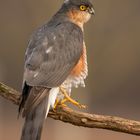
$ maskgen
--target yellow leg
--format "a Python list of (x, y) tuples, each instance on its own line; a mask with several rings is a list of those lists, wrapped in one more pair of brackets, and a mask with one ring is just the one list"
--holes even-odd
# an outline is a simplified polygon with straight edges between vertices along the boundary
[[(57, 106), (58, 105), (62, 105), (60, 106), (66, 107), (68, 105), (63, 104), (67, 101), (64, 101), (65, 99), (60, 102), (57, 98), (55, 101), (55, 103), (53, 108), (54, 112), (55, 110)], [(62, 101), (63, 101), (63, 102), (62, 103)]]
[(61, 99), (61, 104), (63, 104), (69, 100), (65, 98), (62, 100)]
[(80, 108), (86, 108), (86, 106), (84, 105), (82, 105), (73, 99), (69, 96), (64, 88), (60, 87), (60, 91), (61, 91), (65, 98), (61, 101), (61, 104), (63, 104), (67, 101), (68, 101), (77, 106)]

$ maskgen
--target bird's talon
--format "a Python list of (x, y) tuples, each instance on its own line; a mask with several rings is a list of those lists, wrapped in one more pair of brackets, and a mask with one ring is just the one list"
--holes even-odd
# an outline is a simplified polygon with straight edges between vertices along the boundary
[(59, 103), (62, 104), (63, 104), (68, 101), (76, 106), (78, 106), (80, 108), (86, 109), (86, 106), (85, 105), (81, 105), (78, 101), (76, 101), (69, 96), (64, 88), (60, 87), (60, 89), (65, 98)]
[(86, 109), (87, 107), (88, 106), (79, 104), (79, 108)]

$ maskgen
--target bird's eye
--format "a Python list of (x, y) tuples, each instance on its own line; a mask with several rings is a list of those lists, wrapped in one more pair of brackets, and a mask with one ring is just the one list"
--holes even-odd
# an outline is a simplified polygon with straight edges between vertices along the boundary
[(80, 8), (81, 11), (85, 11), (87, 8), (87, 6), (83, 5), (81, 5)]

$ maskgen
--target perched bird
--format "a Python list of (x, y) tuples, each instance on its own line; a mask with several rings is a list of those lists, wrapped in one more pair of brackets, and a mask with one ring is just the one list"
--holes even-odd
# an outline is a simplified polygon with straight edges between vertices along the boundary
[[(25, 61), (23, 81), (22, 95), (20, 104), (19, 109), (19, 114), (22, 114), (23, 117), (25, 117), (25, 121), (22, 132), (21, 140), (41, 140), (41, 133), (43, 126), (44, 120), (48, 113), (50, 108), (55, 108), (56, 104), (57, 106), (56, 100), (58, 100), (62, 105), (65, 101), (69, 101), (76, 105), (80, 107), (85, 107), (74, 100), (70, 97), (71, 89), (72, 87), (85, 86), (84, 81), (88, 73), (86, 52), (86, 48), (83, 36), (83, 25), (89, 20), (91, 16), (94, 12), (93, 6), (89, 0), (65, 0), (61, 7), (56, 14), (52, 17), (50, 21), (39, 28), (32, 35), (27, 48), (25, 56)], [(58, 98), (58, 94), (64, 95), (61, 101)]]

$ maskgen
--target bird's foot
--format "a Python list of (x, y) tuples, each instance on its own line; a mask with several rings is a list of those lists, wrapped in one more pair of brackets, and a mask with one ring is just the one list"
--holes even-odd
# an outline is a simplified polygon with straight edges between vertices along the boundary
[(61, 101), (60, 102), (57, 98), (55, 101), (55, 103), (53, 109), (53, 111), (55, 111), (57, 106), (60, 105), (63, 107), (66, 107), (68, 105), (64, 104), (64, 102), (62, 102), (64, 99)]
[(64, 96), (64, 99), (59, 103), (62, 105), (66, 105), (64, 103), (68, 101), (69, 102), (80, 108), (86, 109), (84, 108), (86, 108), (86, 106), (81, 104), (73, 99), (69, 96), (64, 88), (60, 87), (60, 90)]

